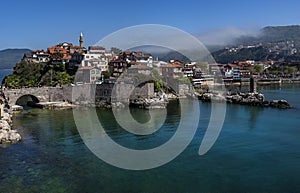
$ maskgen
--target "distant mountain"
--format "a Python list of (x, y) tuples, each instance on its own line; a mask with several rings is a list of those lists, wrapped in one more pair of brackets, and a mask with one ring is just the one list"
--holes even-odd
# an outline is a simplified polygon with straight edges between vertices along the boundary
[[(271, 59), (271, 60), (284, 61), (290, 62), (291, 61), (300, 61), (300, 25), (294, 25), (292, 26), (269, 26), (261, 29), (259, 35), (255, 36), (244, 36), (236, 39), (235, 44), (223, 49), (218, 50), (211, 52), (217, 63), (229, 63), (237, 61), (250, 60), (261, 61)], [(296, 52), (293, 51), (295, 48)]]
[(247, 44), (248, 45), (260, 43), (272, 43), (276, 42), (289, 41), (300, 42), (300, 25), (293, 25), (289, 26), (271, 26), (265, 27), (261, 29), (259, 35), (255, 36), (256, 37), (247, 36), (243, 36), (239, 38), (234, 43), (238, 45), (243, 44)]
[(0, 51), (0, 69), (12, 69), (14, 67), (16, 63), (20, 61), (25, 53), (28, 53), (32, 51), (28, 49), (5, 49)]
[[(211, 52), (217, 63), (229, 63), (237, 61), (248, 60), (254, 60), (256, 61), (272, 59), (273, 60), (300, 61), (300, 25), (294, 25), (292, 26), (270, 26), (262, 28), (258, 33), (252, 36), (242, 36), (233, 40), (230, 44), (232, 45), (207, 45), (207, 49)], [(147, 52), (152, 54), (154, 59), (158, 58), (160, 60), (167, 62), (172, 59), (179, 60), (186, 62), (190, 62), (188, 58), (176, 51), (165, 48), (154, 46), (140, 46), (133, 50)], [(270, 52), (269, 50), (276, 47), (276, 43), (285, 42), (287, 41), (294, 41), (294, 45), (298, 52), (295, 54), (290, 54), (284, 53), (291, 48), (279, 48), (279, 50), (275, 52)], [(237, 51), (230, 51), (230, 47), (242, 47)], [(249, 45), (255, 45), (254, 47)]]
[(223, 63), (223, 64), (236, 62), (238, 61), (253, 60), (258, 61), (262, 61), (270, 59), (275, 60), (279, 58), (276, 58), (276, 55), (268, 53), (268, 51), (261, 46), (260, 47), (250, 48), (243, 48), (236, 52), (232, 51), (230, 51), (227, 49), (218, 50), (218, 51), (212, 53), (213, 56), (217, 63)]

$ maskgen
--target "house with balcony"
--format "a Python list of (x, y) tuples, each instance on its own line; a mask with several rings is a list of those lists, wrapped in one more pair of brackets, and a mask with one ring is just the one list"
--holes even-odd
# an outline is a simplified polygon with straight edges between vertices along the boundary
[(113, 77), (118, 77), (124, 72), (125, 72), (128, 67), (130, 67), (130, 64), (129, 64), (124, 60), (120, 58), (112, 60), (109, 63), (109, 71)]
[(48, 62), (50, 59), (50, 54), (46, 52), (43, 50), (35, 50), (30, 53), (26, 54), (25, 53), (22, 60), (24, 61), (31, 62), (41, 63), (42, 62)]
[(179, 64), (175, 63), (170, 63), (161, 67), (162, 75), (165, 78), (178, 78), (183, 76), (184, 75), (183, 70), (183, 66)]

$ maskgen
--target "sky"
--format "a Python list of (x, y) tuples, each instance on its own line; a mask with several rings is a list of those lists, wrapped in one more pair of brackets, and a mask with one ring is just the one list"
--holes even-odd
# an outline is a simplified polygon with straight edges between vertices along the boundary
[(143, 24), (161, 24), (175, 27), (197, 36), (203, 37), (203, 41), (212, 41), (216, 35), (223, 39), (227, 36), (252, 32), (266, 26), (291, 25), (295, 25), (300, 24), (300, 1), (296, 0), (288, 0), (282, 1), (272, 0), (231, 1), (211, 0), (207, 1), (203, 0), (168, 1), (160, 0), (137, 1), (133, 0), (128, 1), (110, 0), (103, 1), (101, 0), (54, 0), (48, 1), (26, 0), (1, 1), (0, 14), (0, 50), (10, 48), (46, 49), (46, 48), (61, 42), (70, 42), (74, 44), (78, 44), (78, 37), (81, 31), (84, 35), (85, 45), (92, 45), (111, 33), (126, 27)]

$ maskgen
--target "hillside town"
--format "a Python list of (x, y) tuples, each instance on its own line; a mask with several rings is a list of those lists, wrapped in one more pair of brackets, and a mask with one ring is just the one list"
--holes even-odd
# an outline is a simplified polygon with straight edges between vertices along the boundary
[[(101, 46), (92, 46), (84, 47), (84, 38), (82, 32), (79, 37), (79, 46), (64, 42), (46, 49), (46, 51), (42, 50), (34, 50), (29, 54), (25, 54), (22, 60), (31, 63), (49, 63), (54, 65), (65, 64), (78, 68), (76, 79), (74, 83), (79, 84), (99, 84), (106, 79), (112, 79), (117, 78), (123, 73), (128, 70), (129, 75), (136, 74), (141, 74), (150, 75), (155, 71), (164, 78), (173, 78), (188, 77), (196, 88), (204, 85), (221, 83), (222, 81), (226, 84), (233, 84), (231, 83), (241, 84), (249, 82), (250, 76), (255, 76), (259, 83), (278, 83), (282, 81), (299, 81), (299, 69), (300, 65), (297, 63), (289, 63), (288, 65), (283, 62), (270, 60), (260, 61), (248, 60), (225, 64), (209, 64), (205, 62), (186, 62), (177, 60), (163, 61), (155, 60), (153, 56), (149, 53), (145, 53), (138, 51), (122, 51), (116, 48), (109, 50)], [(293, 42), (282, 42), (281, 44), (268, 44), (269, 52), (289, 52), (285, 54), (292, 54), (298, 52), (294, 47)], [(226, 48), (230, 52), (238, 52), (242, 47), (240, 48)], [(261, 46), (260, 44), (253, 47)]]

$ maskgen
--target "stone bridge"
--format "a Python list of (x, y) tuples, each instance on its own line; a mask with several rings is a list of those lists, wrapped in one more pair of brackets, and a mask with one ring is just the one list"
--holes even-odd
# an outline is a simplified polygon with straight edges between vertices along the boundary
[[(74, 87), (70, 85), (65, 85), (61, 87), (35, 87), (15, 89), (6, 89), (8, 88), (2, 90), (8, 100), (10, 105), (18, 105), (25, 106), (29, 100), (35, 103), (44, 102), (50, 102), (69, 101), (75, 102), (79, 100), (87, 101), (92, 103), (95, 101), (88, 101), (95, 97), (95, 98), (103, 100), (110, 101), (113, 87), (116, 86), (117, 96), (127, 96), (126, 92), (133, 90), (133, 84), (118, 84), (104, 83), (100, 85), (83, 85), (75, 87), (75, 92), (72, 92)], [(148, 83), (140, 87), (135, 88), (132, 94), (132, 98), (148, 98), (154, 96), (154, 87), (153, 83)]]
[(61, 87), (34, 87), (30, 88), (10, 89), (4, 89), (3, 91), (5, 95), (8, 100), (10, 105), (14, 105), (22, 103), (22, 98), (28, 101), (32, 101), (36, 103), (40, 102), (44, 102), (61, 101), (65, 100), (64, 93), (64, 89)]

